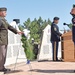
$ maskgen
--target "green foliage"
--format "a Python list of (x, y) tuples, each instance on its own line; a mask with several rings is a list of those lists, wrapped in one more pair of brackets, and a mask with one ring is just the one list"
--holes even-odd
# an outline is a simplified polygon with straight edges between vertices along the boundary
[(69, 27), (71, 30), (72, 28), (72, 24), (70, 22)]
[(22, 32), (24, 28), (24, 26), (20, 25), (19, 25), (19, 28)]
[(21, 40), (23, 44), (24, 45), (22, 45), (25, 51), (26, 56), (28, 60), (30, 60), (34, 59), (33, 48), (32, 46), (24, 35), (22, 35), (22, 39)]
[(26, 19), (28, 20), (23, 23), (25, 25), (19, 28), (22, 30), (24, 29), (24, 27), (29, 30), (30, 30), (30, 38), (27, 42), (27, 38), (23, 35), (22, 37), (23, 47), (24, 47), (27, 58), (31, 60), (32, 59), (34, 59), (33, 48), (33, 46), (31, 42), (33, 41), (31, 39), (33, 38), (35, 42), (40, 43), (40, 40), (42, 36), (42, 32), (45, 27), (49, 24), (51, 24), (51, 22), (49, 18), (47, 19), (49, 20), (43, 20), (40, 16), (39, 19), (34, 18), (33, 22), (32, 20), (31, 22), (30, 18)]
[(26, 21), (23, 23), (26, 29), (30, 29), (31, 22), (29, 17), (27, 20), (28, 21)]
[(47, 19), (49, 20), (43, 20), (40, 16), (39, 19), (34, 18), (34, 20), (32, 22), (29, 17), (27, 20), (27, 21), (24, 22), (24, 24), (25, 28), (29, 29), (31, 33), (30, 32), (31, 38), (34, 38), (34, 41), (40, 43), (40, 38), (42, 34), (43, 29), (49, 24), (51, 24), (51, 22), (49, 18)]

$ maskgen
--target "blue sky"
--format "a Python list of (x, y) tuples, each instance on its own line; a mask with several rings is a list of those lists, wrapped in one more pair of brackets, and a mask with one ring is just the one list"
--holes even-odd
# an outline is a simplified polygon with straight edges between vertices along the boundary
[(62, 28), (65, 27), (67, 29), (69, 28), (66, 26), (63, 26), (63, 24), (64, 22), (69, 23), (71, 23), (71, 20), (72, 16), (70, 15), (70, 11), (72, 7), (73, 4), (75, 4), (75, 0), (0, 0), (0, 7), (7, 7), (8, 11), (7, 10), (7, 15), (6, 19), (7, 19), (9, 23), (15, 18), (19, 18), (21, 20), (21, 24), (24, 24), (22, 23), (28, 19), (26, 18), (31, 18), (32, 21), (35, 17), (36, 18), (38, 19), (40, 15), (43, 19), (51, 18), (50, 19), (52, 22), (53, 18), (53, 17), (57, 16), (60, 17), (60, 21), (58, 25), (59, 25), (60, 29), (64, 29)]

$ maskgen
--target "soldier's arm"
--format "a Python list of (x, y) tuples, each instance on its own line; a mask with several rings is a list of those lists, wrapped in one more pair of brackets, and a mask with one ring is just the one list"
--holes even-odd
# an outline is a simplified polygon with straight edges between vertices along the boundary
[(53, 25), (53, 30), (54, 34), (61, 36), (62, 35), (58, 30), (57, 32), (57, 28), (54, 26)]
[(8, 29), (16, 34), (19, 32), (13, 27), (9, 25), (8, 24)]
[(23, 32), (19, 31), (18, 32), (15, 28), (8, 24), (8, 29), (16, 34), (23, 34)]

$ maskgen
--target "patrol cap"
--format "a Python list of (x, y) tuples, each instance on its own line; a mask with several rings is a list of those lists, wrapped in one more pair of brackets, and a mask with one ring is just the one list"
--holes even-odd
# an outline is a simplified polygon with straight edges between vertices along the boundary
[(12, 20), (16, 22), (16, 23), (20, 23), (20, 19), (14, 19)]
[(59, 20), (59, 17), (54, 17), (53, 21), (54, 20)]
[(7, 11), (7, 8), (3, 7), (2, 8), (1, 6), (0, 11)]

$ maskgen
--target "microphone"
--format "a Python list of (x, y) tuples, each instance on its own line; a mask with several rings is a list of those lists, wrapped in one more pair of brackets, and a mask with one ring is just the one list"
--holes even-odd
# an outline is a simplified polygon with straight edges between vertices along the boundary
[(63, 23), (63, 25), (66, 25), (71, 29), (69, 26), (69, 24)]
[(69, 26), (69, 24), (63, 23), (63, 25), (65, 25)]

